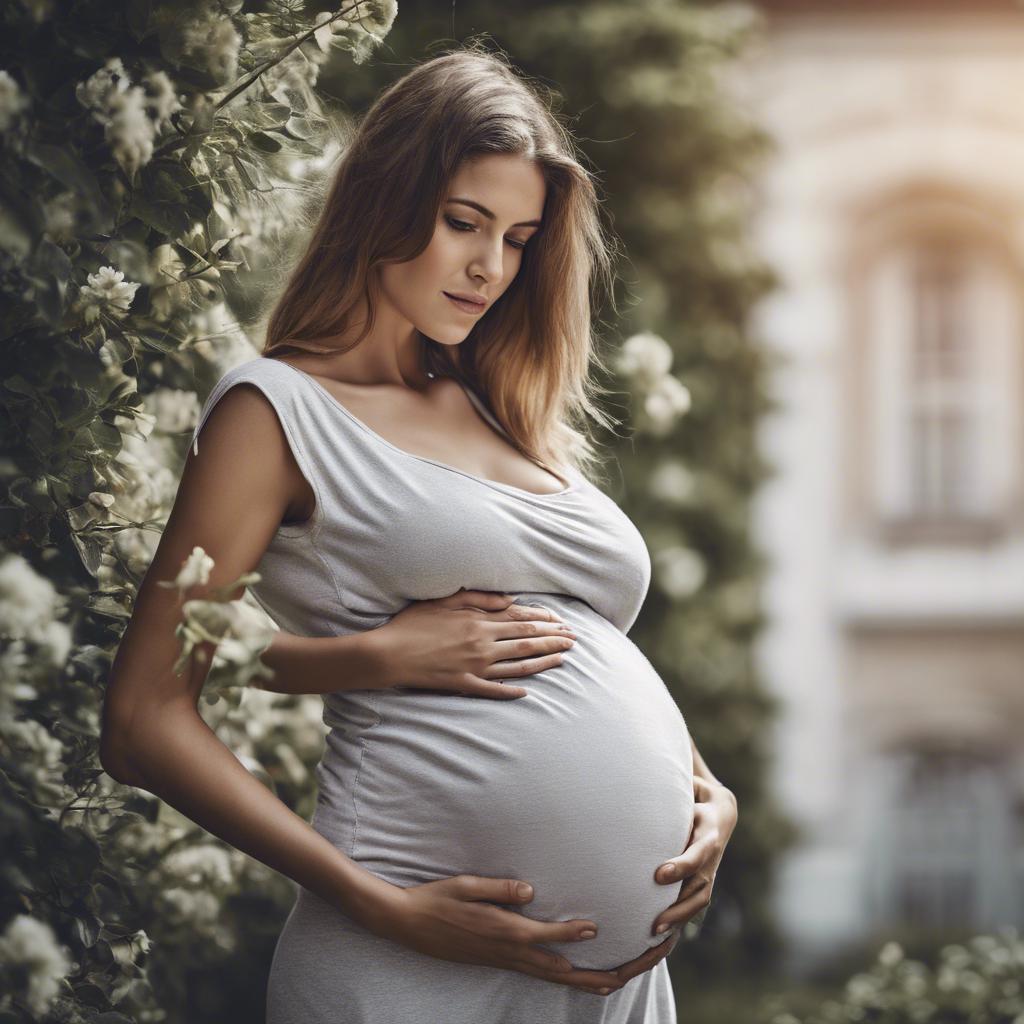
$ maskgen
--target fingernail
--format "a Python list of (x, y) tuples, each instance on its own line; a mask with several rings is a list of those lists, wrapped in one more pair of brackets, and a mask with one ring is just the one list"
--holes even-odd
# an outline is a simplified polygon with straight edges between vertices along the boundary
[(656, 929), (656, 934), (661, 934), (665, 932), (669, 927), (668, 923), (663, 923), (658, 925)]
[(660, 876), (663, 881), (668, 881), (673, 879), (676, 875), (676, 870), (674, 866), (670, 865), (664, 865), (660, 870)]
[(604, 995), (608, 995), (611, 991), (611, 989), (606, 987), (607, 988), (603, 988), (599, 989), (600, 994)]
[(522, 883), (517, 886), (517, 891), (519, 896), (524, 898), (532, 895), (532, 887), (524, 883)]
[(591, 929), (586, 929), (580, 933), (580, 939), (591, 939), (596, 936), (596, 932)]

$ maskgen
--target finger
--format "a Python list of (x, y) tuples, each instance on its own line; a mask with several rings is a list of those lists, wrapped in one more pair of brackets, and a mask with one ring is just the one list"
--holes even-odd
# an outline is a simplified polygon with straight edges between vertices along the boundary
[[(603, 988), (607, 988), (611, 991), (619, 989), (623, 983), (613, 972), (601, 972), (572, 967), (567, 971), (542, 971), (538, 975), (550, 981), (588, 990), (597, 990)], [(526, 973), (534, 973), (534, 969), (531, 963), (531, 969)]]
[(676, 897), (675, 904), (680, 903), (701, 889), (706, 885), (711, 884), (710, 880), (700, 874), (695, 874), (685, 878), (679, 892)]
[(537, 673), (561, 665), (564, 658), (564, 652), (555, 652), (555, 653), (514, 661), (498, 661), (489, 666), (485, 671), (489, 678), (516, 678)]
[[(446, 887), (451, 888), (458, 899), (469, 901), (487, 901), (496, 903), (521, 905), (531, 901), (534, 894), (533, 887), (522, 879), (496, 878), (467, 874), (462, 874), (443, 880)], [(503, 912), (507, 914), (513, 914), (512, 910)]]
[(460, 589), (456, 592), (441, 599), (438, 603), (446, 607), (455, 608), (470, 607), (477, 608), (485, 612), (494, 612), (504, 610), (515, 601), (515, 596), (498, 592)]
[(642, 973), (651, 969), (661, 960), (669, 955), (679, 940), (679, 933), (672, 933), (663, 941), (648, 950), (633, 960), (623, 965), (614, 972), (622, 985)]
[(512, 620), (533, 619), (543, 621), (558, 621), (559, 617), (554, 611), (543, 606), (535, 606), (513, 603), (501, 612), (498, 617)]
[(558, 637), (569, 635), (576, 636), (575, 631), (562, 620), (540, 621), (531, 618), (515, 620), (494, 619), (492, 629), (494, 642), (508, 642), (526, 638), (547, 637), (551, 636)]
[(560, 976), (573, 971), (573, 966), (570, 961), (565, 958), (543, 950), (530, 947), (524, 956), (520, 947), (509, 943), (509, 955), (514, 956), (519, 954), (520, 958), (518, 962), (520, 970), (528, 967), (544, 976), (554, 973)]
[(497, 675), (492, 679), (485, 679), (475, 675), (465, 677), (461, 685), (467, 689), (455, 691), (458, 695), (480, 697), (503, 700), (519, 699), (528, 695), (529, 691), (524, 688), (504, 683)]
[(708, 834), (696, 840), (679, 856), (662, 863), (656, 870), (655, 879), (658, 883), (666, 884), (670, 882), (676, 882), (685, 877), (694, 874), (713, 856), (716, 836)]
[(711, 798), (714, 789), (710, 783), (700, 776), (693, 776), (693, 786), (695, 797), (698, 802), (705, 802)]
[(710, 903), (711, 887), (705, 885), (685, 899), (672, 905), (669, 909), (659, 915), (654, 924), (652, 932), (657, 934), (657, 929), (664, 924), (670, 927), (674, 925), (683, 925)]
[(662, 942), (612, 971), (597, 971), (581, 969), (559, 973), (553, 980), (599, 994), (609, 994), (598, 991), (604, 989), (616, 991), (634, 977), (650, 969), (671, 952), (680, 937), (676, 934), (672, 934)]
[(562, 942), (578, 941), (584, 943), (596, 937), (597, 927), (593, 922), (585, 919), (577, 919), (555, 922), (539, 920), (521, 915), (514, 915), (519, 923), (519, 932), (524, 941), (534, 944), (548, 944)]

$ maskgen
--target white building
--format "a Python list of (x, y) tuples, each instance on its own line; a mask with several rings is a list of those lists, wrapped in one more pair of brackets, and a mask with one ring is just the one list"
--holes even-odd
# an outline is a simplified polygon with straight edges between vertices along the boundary
[(771, 385), (782, 406), (763, 426), (762, 449), (778, 471), (755, 503), (757, 541), (772, 562), (764, 593), (769, 623), (757, 650), (761, 672), (785, 706), (777, 730), (775, 792), (806, 834), (781, 871), (775, 904), (799, 967), (839, 951), (848, 942), (886, 938), (904, 929), (1024, 927), (1024, 109), (1024, 5), (970, 0), (960, 3), (764, 0), (764, 38), (749, 53), (736, 79), (742, 102), (776, 139), (777, 151), (764, 166), (755, 236), (759, 251), (780, 273), (784, 284), (756, 311), (754, 336), (787, 358)]

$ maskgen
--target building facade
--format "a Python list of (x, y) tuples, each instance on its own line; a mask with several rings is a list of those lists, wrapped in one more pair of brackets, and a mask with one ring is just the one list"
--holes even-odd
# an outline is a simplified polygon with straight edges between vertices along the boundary
[(775, 790), (804, 833), (779, 875), (776, 909), (797, 965), (903, 931), (979, 931), (1024, 924), (1024, 7), (1012, 3), (778, 2), (760, 3), (765, 29), (731, 82), (741, 101), (776, 141), (759, 181), (755, 244), (781, 275), (782, 286), (758, 308), (752, 327), (759, 341), (784, 356), (770, 386), (782, 405), (763, 425), (759, 442), (778, 473), (757, 496), (754, 529), (771, 565), (764, 593), (768, 622), (756, 652), (763, 675), (785, 706), (777, 728)]

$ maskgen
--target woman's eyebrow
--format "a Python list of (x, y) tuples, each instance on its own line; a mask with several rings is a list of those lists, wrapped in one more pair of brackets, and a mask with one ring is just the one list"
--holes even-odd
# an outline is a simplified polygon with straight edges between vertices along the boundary
[[(494, 213), (476, 201), (466, 198), (459, 198), (453, 197), (447, 200), (448, 203), (459, 203), (475, 209), (491, 220), (495, 219)], [(513, 227), (528, 226), (541, 227), (541, 220), (523, 221), (513, 225)]]

